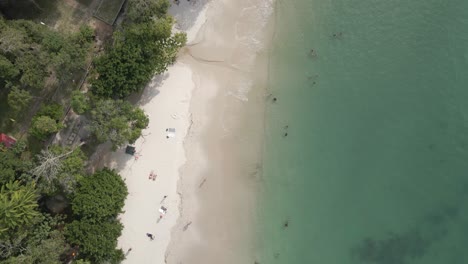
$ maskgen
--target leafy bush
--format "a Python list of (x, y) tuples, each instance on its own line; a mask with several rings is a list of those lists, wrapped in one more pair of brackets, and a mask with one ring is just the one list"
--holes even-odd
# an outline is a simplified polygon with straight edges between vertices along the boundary
[(117, 221), (108, 221), (96, 223), (87, 219), (82, 220), (76, 220), (66, 226), (65, 231), (65, 235), (68, 241), (73, 245), (78, 245), (80, 252), (80, 258), (88, 259), (95, 263), (103, 263), (106, 261), (113, 263), (118, 263), (125, 258), (121, 249), (116, 249), (117, 245), (117, 240), (121, 233), (123, 227), (121, 223)]
[(39, 116), (34, 118), (31, 127), (29, 131), (31, 135), (35, 137), (40, 140), (44, 140), (50, 135), (59, 131), (62, 127), (62, 126), (48, 116)]
[(120, 213), (124, 205), (124, 202), (128, 193), (125, 183), (120, 176), (114, 170), (104, 169), (90, 176), (84, 177), (79, 181), (79, 185), (72, 200), (72, 211), (77, 217), (87, 219), (92, 222), (95, 222), (115, 217)]
[(96, 263), (101, 263), (108, 260), (112, 263), (119, 263), (124, 257), (122, 250), (117, 250), (117, 240), (121, 233), (122, 227), (121, 223), (116, 220), (116, 216), (120, 213), (124, 205), (125, 199), (128, 193), (126, 185), (120, 176), (114, 171), (106, 168), (90, 176), (82, 178), (79, 182), (79, 186), (76, 190), (72, 202), (72, 211), (76, 220), (66, 226), (65, 233), (68, 241), (73, 245), (78, 245), (83, 258), (90, 260)]
[(56, 103), (52, 103), (44, 106), (40, 109), (33, 119), (29, 132), (35, 137), (40, 140), (44, 140), (50, 135), (59, 131), (64, 126), (60, 122), (64, 115), (62, 106)]
[(0, 151), (0, 184), (3, 185), (11, 181), (17, 180), (23, 173), (28, 171), (31, 167), (31, 163), (26, 160), (22, 160), (20, 157), (22, 151), (17, 149), (25, 142), (18, 141), (13, 147), (9, 149), (5, 149), (4, 151)]
[(38, 111), (37, 115), (40, 116), (47, 116), (54, 120), (58, 121), (62, 119), (64, 115), (63, 107), (61, 105), (54, 103), (49, 103), (47, 104), (42, 106), (40, 110)]
[(128, 3), (128, 8), (127, 15), (126, 19), (133, 23), (147, 22), (155, 17), (160, 18), (166, 15), (169, 8), (170, 4), (168, 0), (129, 0)]
[(95, 68), (98, 78), (92, 81), (92, 90), (94, 94), (104, 97), (114, 97), (123, 98), (134, 92), (141, 90), (154, 74), (158, 74), (164, 72), (170, 64), (174, 62), (179, 49), (186, 43), (186, 34), (178, 33), (172, 36), (171, 31), (173, 24), (173, 19), (170, 17), (163, 17), (158, 19), (136, 24), (130, 24), (121, 31), (114, 34), (114, 44), (110, 51), (105, 55), (98, 58), (95, 62)]
[(74, 91), (72, 94), (72, 98), (71, 105), (74, 112), (78, 114), (82, 114), (88, 110), (89, 108), (89, 100), (87, 96), (81, 92), (79, 91)]
[(38, 206), (37, 202), (38, 198), (38, 195), (33, 184), (23, 186), (17, 181), (10, 182), (2, 186), (0, 190), (0, 237), (4, 237), (19, 228), (25, 228), (33, 224), (40, 214), (36, 209)]
[(141, 135), (142, 129), (146, 128), (149, 123), (149, 119), (141, 109), (133, 106), (129, 103), (121, 100), (115, 100), (108, 99), (104, 100), (100, 100), (95, 103), (95, 107), (91, 111), (91, 116), (92, 122), (90, 127), (94, 134), (100, 142), (104, 142), (108, 140), (112, 143), (114, 149), (124, 145), (127, 141), (131, 143), (135, 142)]
[(8, 104), (15, 114), (19, 113), (26, 108), (29, 104), (32, 98), (32, 97), (28, 91), (20, 89), (16, 86), (12, 88), (12, 89), (8, 95)]

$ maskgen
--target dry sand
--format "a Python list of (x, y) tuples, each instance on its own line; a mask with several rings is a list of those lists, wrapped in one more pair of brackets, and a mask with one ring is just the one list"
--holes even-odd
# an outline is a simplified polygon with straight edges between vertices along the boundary
[[(179, 6), (173, 5), (170, 11), (178, 21), (177, 29), (188, 32), (189, 43), (182, 52), (177, 63), (169, 68), (166, 74), (156, 77), (145, 90), (139, 104), (149, 116), (150, 124), (136, 144), (137, 158), (127, 155), (121, 150), (111, 155), (109, 166), (117, 169), (128, 185), (129, 193), (121, 218), (124, 228), (118, 244), (126, 252), (131, 248), (124, 263), (205, 263), (254, 263), (252, 235), (254, 235), (255, 199), (260, 173), (266, 76), (266, 55), (264, 46), (267, 26), (266, 20), (271, 12), (271, 4), (264, 0), (225, 0), (188, 2), (181, 0)], [(165, 129), (176, 128), (176, 137), (167, 139)], [(160, 205), (168, 208), (167, 214), (158, 222)], [(155, 181), (148, 179), (151, 170), (158, 175)], [(152, 233), (155, 237), (152, 242), (145, 233)]]
[[(125, 154), (122, 150), (113, 154), (115, 161), (109, 165), (117, 169), (126, 182), (129, 192), (124, 208), (125, 212), (119, 217), (124, 226), (122, 234), (119, 240), (119, 245), (125, 252), (132, 247), (124, 263), (163, 263), (165, 251), (170, 237), (170, 231), (179, 216), (178, 206), (179, 200), (176, 188), (179, 167), (186, 163), (182, 141), (190, 123), (189, 106), (190, 96), (193, 86), (191, 71), (184, 65), (178, 63), (172, 67), (168, 73), (153, 81), (143, 94), (144, 98), (140, 103), (150, 120), (149, 128), (144, 131), (143, 136), (135, 144), (137, 153), (134, 157)], [(176, 128), (176, 134), (175, 138), (166, 138), (166, 128)], [(158, 210), (162, 205), (168, 209), (167, 213), (160, 219)], [(155, 238), (152, 242), (145, 234), (150, 232)], [(156, 180), (149, 179), (149, 175), (153, 171), (156, 176)]]

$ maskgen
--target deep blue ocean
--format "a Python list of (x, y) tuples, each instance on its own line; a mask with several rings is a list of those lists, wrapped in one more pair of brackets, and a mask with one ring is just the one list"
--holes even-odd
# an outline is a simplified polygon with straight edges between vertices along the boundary
[(277, 0), (274, 37), (269, 71), (269, 93), (267, 111), (260, 218), (258, 232), (259, 243), (258, 263), (266, 264), (468, 264), (468, 142), (468, 0)]

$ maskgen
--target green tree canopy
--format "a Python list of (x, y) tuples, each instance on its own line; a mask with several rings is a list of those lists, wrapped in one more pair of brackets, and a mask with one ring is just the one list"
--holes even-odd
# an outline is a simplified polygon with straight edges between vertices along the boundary
[(50, 88), (53, 82), (46, 82), (47, 78), (52, 76), (62, 82), (70, 79), (77, 70), (83, 68), (93, 43), (93, 32), (91, 28), (87, 26), (82, 26), (78, 32), (71, 34), (65, 34), (31, 21), (21, 20), (6, 20), (0, 17), (0, 89), (6, 86), (7, 82), (22, 89), (35, 89), (39, 91), (45, 88)]
[(58, 261), (59, 254), (62, 254), (68, 247), (65, 243), (62, 231), (57, 230), (58, 225), (63, 225), (63, 217), (59, 215), (53, 217), (47, 214), (40, 214), (34, 224), (26, 228), (22, 228), (13, 233), (8, 233), (9, 236), (0, 238), (0, 263), (49, 263), (45, 260), (50, 259), (50, 263), (55, 263)]
[(154, 18), (160, 18), (166, 15), (169, 8), (170, 4), (168, 0), (130, 0), (128, 3), (127, 20), (130, 20), (130, 22), (135, 23), (147, 22)]
[(29, 104), (32, 99), (31, 95), (27, 90), (23, 90), (15, 86), (12, 89), (8, 95), (8, 104), (15, 114), (16, 114), (24, 110)]
[(35, 137), (41, 140), (47, 139), (45, 138), (53, 133), (58, 132), (61, 127), (57, 122), (48, 116), (39, 116), (34, 118), (29, 132)]
[(115, 149), (125, 144), (127, 141), (131, 143), (135, 142), (141, 135), (142, 130), (148, 126), (149, 120), (142, 110), (125, 101), (106, 99), (104, 100), (100, 100), (96, 102), (94, 107), (91, 111), (91, 120), (92, 118), (91, 129), (100, 142), (110, 141)]
[(64, 262), (60, 258), (65, 251), (69, 249), (69, 245), (67, 244), (63, 235), (59, 230), (55, 230), (50, 232), (49, 236), (43, 240), (39, 243), (32, 245), (28, 245), (26, 251), (20, 255), (15, 257), (11, 257), (6, 260), (1, 262), (3, 264), (39, 264), (37, 263), (46, 264), (60, 264)]
[(71, 104), (73, 111), (78, 114), (82, 114), (88, 110), (89, 108), (89, 100), (87, 96), (83, 93), (79, 91), (73, 91), (72, 95), (72, 99)]
[(20, 83), (22, 86), (27, 88), (42, 89), (44, 86), (45, 78), (49, 76), (47, 70), (47, 64), (48, 60), (45, 54), (35, 54), (32, 52), (25, 52), (22, 56), (17, 58), (15, 64), (21, 72)]
[(0, 151), (0, 182), (2, 185), (14, 180), (16, 179), (18, 168), (22, 167), (21, 166), (21, 160), (17, 157), (10, 151)]
[(0, 150), (0, 185), (3, 185), (11, 181), (14, 181), (20, 178), (21, 175), (26, 172), (31, 168), (31, 161), (22, 159), (21, 156), (22, 151), (16, 152), (15, 151), (16, 144), (13, 148), (8, 149)]
[(72, 75), (72, 73), (85, 66), (86, 57), (90, 49), (93, 38), (93, 30), (87, 26), (82, 26), (79, 32), (69, 36), (62, 36), (55, 32), (49, 33), (46, 44), (51, 58), (51, 63), (58, 74), (62, 79), (69, 79)]
[(124, 258), (122, 250), (116, 249), (117, 245), (117, 240), (121, 233), (123, 226), (117, 221), (108, 221), (97, 223), (84, 219), (80, 221), (76, 220), (66, 226), (65, 233), (67, 240), (73, 245), (78, 245), (80, 252), (80, 258), (90, 259), (94, 263), (103, 263), (106, 261), (113, 263), (119, 263)]
[(92, 175), (82, 178), (79, 182), (72, 201), (72, 209), (74, 214), (80, 218), (84, 218), (94, 222), (111, 218), (115, 218), (121, 211), (123, 207), (125, 199), (128, 193), (126, 185), (119, 174), (112, 170), (107, 169), (103, 169)]
[(5, 54), (17, 54), (26, 47), (26, 43), (25, 45), (26, 39), (26, 33), (24, 29), (16, 27), (11, 26), (7, 21), (3, 20), (3, 16), (0, 20), (0, 50)]
[(0, 190), (0, 237), (4, 237), (8, 233), (20, 228), (25, 228), (33, 223), (40, 215), (37, 210), (36, 212), (38, 195), (33, 184), (20, 185), (18, 181), (10, 182), (2, 186)]
[(121, 223), (116, 220), (116, 216), (121, 212), (126, 197), (128, 193), (126, 185), (119, 175), (114, 171), (106, 168), (95, 173), (95, 174), (82, 178), (72, 200), (72, 209), (75, 220), (65, 228), (65, 233), (67, 240), (73, 245), (78, 245), (80, 250), (80, 258), (90, 260), (94, 263), (100, 263), (107, 261), (114, 263), (120, 263), (124, 256), (122, 250), (116, 249), (117, 245), (117, 240), (121, 233), (122, 227)]
[(171, 32), (173, 24), (173, 19), (168, 16), (142, 23), (129, 24), (122, 31), (114, 33), (114, 44), (108, 53), (98, 58), (95, 62), (95, 68), (98, 78), (92, 81), (92, 90), (95, 95), (106, 97), (114, 97), (123, 98), (134, 92), (141, 90), (152, 77), (154, 74), (158, 74), (164, 72), (170, 64), (174, 62), (178, 51), (185, 43), (186, 39), (185, 34), (178, 33), (172, 36)]
[(15, 78), (15, 77), (19, 75), (19, 69), (9, 60), (4, 56), (0, 54), (0, 79), (6, 80), (10, 80)]
[(38, 187), (43, 194), (52, 195), (61, 192), (68, 194), (72, 193), (75, 188), (77, 181), (83, 177), (84, 173), (84, 162), (86, 157), (79, 147), (74, 149), (67, 147), (62, 147), (57, 145), (53, 145), (46, 150), (42, 150), (41, 153), (36, 156), (37, 160), (37, 165), (31, 171), (34, 175), (38, 177)]
[(48, 103), (44, 105), (43, 105), (39, 111), (38, 111), (37, 115), (42, 116), (47, 116), (54, 120), (58, 121), (58, 120), (62, 119), (64, 115), (64, 111), (62, 105), (55, 103)]
[(33, 136), (40, 140), (44, 140), (50, 135), (59, 131), (63, 126), (60, 122), (64, 115), (62, 106), (58, 104), (54, 103), (48, 103), (50, 104), (43, 105), (36, 115), (33, 119), (32, 124), (29, 131)]

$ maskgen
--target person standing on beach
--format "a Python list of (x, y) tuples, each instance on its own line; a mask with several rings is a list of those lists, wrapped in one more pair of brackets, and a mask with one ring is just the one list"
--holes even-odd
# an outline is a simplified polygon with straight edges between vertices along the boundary
[(154, 238), (153, 234), (149, 233), (146, 233), (147, 237), (151, 238), (150, 239), (150, 240), (154, 240)]

